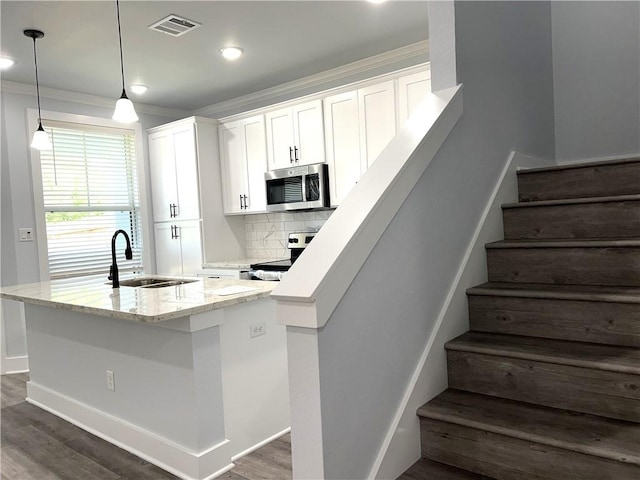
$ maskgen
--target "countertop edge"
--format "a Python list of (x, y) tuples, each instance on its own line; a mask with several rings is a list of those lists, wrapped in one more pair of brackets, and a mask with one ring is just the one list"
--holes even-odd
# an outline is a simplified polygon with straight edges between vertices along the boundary
[(103, 317), (115, 318), (125, 320), (141, 323), (154, 324), (198, 314), (206, 312), (225, 308), (263, 298), (268, 298), (272, 291), (263, 291), (250, 294), (245, 294), (240, 297), (226, 299), (198, 306), (188, 307), (181, 310), (157, 315), (151, 315), (140, 313), (127, 312), (72, 304), (21, 296), (16, 294), (0, 293), (0, 298), (16, 301), (24, 303), (90, 314)]

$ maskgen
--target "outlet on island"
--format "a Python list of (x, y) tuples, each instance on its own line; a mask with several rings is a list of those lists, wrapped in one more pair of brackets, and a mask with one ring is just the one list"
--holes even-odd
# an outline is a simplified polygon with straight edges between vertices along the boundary
[(259, 321), (261, 322), (257, 322), (250, 324), (250, 338), (253, 338), (267, 334), (266, 333), (266, 323), (263, 321)]
[(107, 389), (111, 391), (115, 391), (115, 387), (114, 372), (109, 370), (106, 371), (107, 385)]

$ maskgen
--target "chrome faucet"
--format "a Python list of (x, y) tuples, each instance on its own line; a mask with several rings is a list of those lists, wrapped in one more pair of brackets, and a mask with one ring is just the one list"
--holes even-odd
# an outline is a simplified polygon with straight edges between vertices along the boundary
[(112, 281), (112, 288), (119, 288), (119, 275), (116, 260), (115, 245), (117, 237), (121, 232), (126, 240), (125, 257), (128, 261), (132, 259), (132, 253), (130, 241), (129, 237), (126, 231), (119, 229), (114, 234), (111, 242), (112, 264), (110, 268), (110, 273), (108, 279)]

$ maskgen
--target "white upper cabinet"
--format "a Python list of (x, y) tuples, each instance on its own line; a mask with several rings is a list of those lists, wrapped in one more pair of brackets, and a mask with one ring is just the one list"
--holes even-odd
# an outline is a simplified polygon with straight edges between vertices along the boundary
[(294, 165), (304, 165), (316, 163), (321, 163), (325, 162), (324, 147), (324, 137), (322, 111), (322, 101), (320, 99), (265, 113), (266, 123), (268, 159), (268, 166), (269, 170), (284, 168)]
[(324, 109), (326, 144), (326, 155), (329, 168), (331, 205), (336, 206), (340, 204), (359, 179), (361, 175), (360, 158), (360, 145), (358, 97), (358, 91), (352, 91), (324, 98)]
[[(293, 107), (294, 130), (294, 138), (295, 142), (294, 150), (294, 160), (297, 165), (305, 165), (325, 162), (324, 137), (322, 106), (322, 100), (317, 100), (300, 104)], [(295, 147), (299, 148), (296, 157)]]
[(195, 134), (194, 125), (190, 124), (149, 134), (150, 173), (152, 185), (153, 217), (155, 222), (162, 221), (196, 219), (200, 218), (198, 180), (198, 167), (195, 143)]
[(358, 90), (358, 101), (360, 124), (361, 166), (363, 173), (371, 165), (393, 137), (396, 131), (395, 86), (392, 80)]
[(264, 170), (271, 170), (325, 162), (329, 165), (329, 174), (331, 206), (338, 206), (366, 171), (379, 156), (430, 90), (430, 69), (422, 65), (316, 94), (307, 101), (295, 100), (228, 118), (220, 130), (222, 166), (224, 182), (224, 202), (226, 214), (262, 212), (266, 209)]
[(415, 73), (410, 75), (403, 76), (398, 79), (398, 126), (401, 127), (408, 119), (417, 105), (422, 101), (427, 94), (431, 92), (431, 77), (430, 70)]
[(262, 212), (266, 210), (266, 194), (264, 174), (267, 168), (267, 157), (264, 116), (260, 115), (233, 122), (226, 123), (219, 126), (219, 133), (222, 165), (224, 210), (226, 214)]

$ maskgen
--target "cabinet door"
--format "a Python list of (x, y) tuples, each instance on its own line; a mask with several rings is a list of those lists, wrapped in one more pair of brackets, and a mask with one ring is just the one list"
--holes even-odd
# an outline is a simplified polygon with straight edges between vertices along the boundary
[[(198, 167), (197, 154), (195, 144), (195, 136), (194, 125), (189, 125), (173, 132), (176, 179), (178, 195), (178, 205), (176, 211), (176, 218), (183, 220), (200, 218), (198, 178)], [(203, 162), (209, 159), (202, 159)]]
[(158, 274), (162, 275), (181, 274), (182, 268), (179, 244), (178, 240), (172, 237), (172, 227), (175, 227), (175, 224), (164, 222), (154, 224), (156, 265), (156, 270)]
[(267, 155), (266, 138), (264, 117), (262, 115), (243, 120), (244, 151), (245, 155), (248, 187), (245, 212), (249, 212), (253, 213), (266, 211), (266, 192), (265, 173), (267, 169)]
[(293, 155), (291, 151), (294, 146), (294, 139), (293, 120), (291, 108), (285, 108), (265, 114), (267, 134), (268, 164), (269, 170), (290, 167), (293, 163)]
[(221, 165), (223, 183), (222, 187), (223, 195), (224, 212), (227, 214), (240, 213), (244, 213), (242, 196), (247, 194), (247, 181), (246, 162), (244, 156), (243, 121), (238, 121), (220, 125), (219, 130), (220, 147), (222, 164)]
[(395, 105), (394, 82), (390, 81), (358, 90), (361, 130), (360, 128), (361, 143), (361, 163), (363, 172), (373, 163), (395, 134)]
[(402, 126), (408, 119), (415, 108), (431, 90), (430, 70), (421, 72), (398, 78), (398, 127)]
[(294, 134), (295, 143), (294, 148), (298, 149), (294, 154), (294, 160), (296, 165), (305, 165), (325, 162), (324, 139), (322, 108), (322, 100), (316, 100), (292, 107), (293, 114)]
[(330, 192), (331, 205), (336, 206), (340, 204), (359, 179), (361, 175), (360, 160), (358, 96), (357, 91), (353, 91), (325, 98), (324, 103), (324, 111), (326, 142), (326, 155), (329, 166)]
[(164, 131), (149, 135), (149, 142), (150, 172), (151, 179), (153, 216), (154, 221), (167, 221), (172, 219), (170, 205), (178, 205), (176, 173), (175, 167), (173, 137), (170, 132)]
[(199, 221), (188, 221), (176, 223), (179, 248), (181, 253), (181, 269), (180, 274), (185, 275), (195, 275), (196, 271), (201, 270), (203, 262), (202, 249), (201, 229)]

